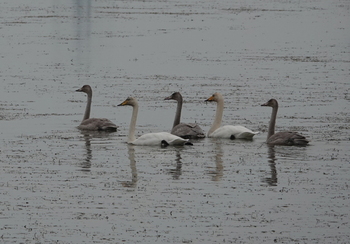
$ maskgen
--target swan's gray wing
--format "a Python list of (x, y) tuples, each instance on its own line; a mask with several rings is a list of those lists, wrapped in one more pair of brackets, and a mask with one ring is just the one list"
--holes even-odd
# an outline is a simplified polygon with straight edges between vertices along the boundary
[(286, 131), (282, 131), (284, 132), (279, 132), (273, 135), (267, 140), (267, 144), (280, 145), (289, 145), (304, 146), (308, 144), (309, 142), (305, 137), (301, 135), (296, 132)]
[(82, 122), (78, 127), (78, 129), (85, 130), (105, 131), (113, 131), (111, 132), (117, 131), (118, 126), (116, 125), (108, 119), (104, 118), (91, 118), (83, 121)]
[(203, 138), (205, 137), (205, 134), (198, 124), (192, 123), (181, 123), (172, 128), (171, 134), (173, 134), (186, 139)]

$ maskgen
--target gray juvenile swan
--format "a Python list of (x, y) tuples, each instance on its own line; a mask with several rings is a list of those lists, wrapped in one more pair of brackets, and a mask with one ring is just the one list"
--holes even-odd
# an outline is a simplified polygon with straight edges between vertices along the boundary
[(80, 125), (77, 128), (81, 130), (105, 131), (108, 131), (113, 132), (117, 131), (118, 126), (117, 126), (112, 122), (109, 120), (105, 118), (89, 118), (90, 116), (91, 105), (92, 99), (92, 90), (90, 86), (88, 85), (84, 85), (83, 87), (75, 91), (78, 92), (83, 92), (87, 94), (87, 103), (84, 116), (82, 121)]
[(272, 107), (272, 112), (271, 119), (269, 125), (267, 138), (266, 143), (270, 145), (281, 145), (294, 146), (292, 145), (300, 146), (304, 146), (308, 144), (309, 142), (305, 137), (301, 135), (296, 132), (288, 131), (286, 131), (275, 133), (275, 127), (276, 119), (278, 108), (278, 104), (277, 100), (273, 99), (270, 99), (269, 101), (261, 105), (262, 106), (267, 106)]
[(171, 96), (165, 98), (164, 100), (176, 100), (177, 102), (177, 108), (172, 130), (171, 129), (171, 134), (187, 139), (204, 138), (205, 134), (198, 124), (194, 123), (180, 123), (181, 114), (183, 101), (182, 95), (178, 92), (174, 92)]

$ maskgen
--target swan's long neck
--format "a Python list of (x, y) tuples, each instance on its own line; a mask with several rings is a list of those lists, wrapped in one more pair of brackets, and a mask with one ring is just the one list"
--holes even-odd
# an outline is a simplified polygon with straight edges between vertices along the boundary
[(277, 104), (273, 107), (270, 121), (269, 126), (267, 138), (268, 139), (273, 135), (275, 134), (275, 130), (276, 118), (278, 109), (278, 105)]
[(177, 100), (177, 106), (176, 113), (174, 121), (173, 126), (174, 127), (180, 123), (181, 113), (182, 109), (183, 99), (181, 98)]
[(222, 119), (224, 106), (224, 102), (223, 99), (219, 99), (217, 102), (217, 108), (216, 112), (215, 119), (209, 131), (208, 130), (208, 135), (209, 135), (221, 126)]
[(136, 140), (135, 135), (136, 123), (138, 112), (138, 105), (137, 103), (133, 105), (133, 110), (130, 124), (129, 128), (128, 143), (132, 142)]
[(92, 93), (88, 93), (87, 96), (87, 103), (84, 116), (83, 119), (83, 121), (90, 118), (90, 114), (92, 99)]

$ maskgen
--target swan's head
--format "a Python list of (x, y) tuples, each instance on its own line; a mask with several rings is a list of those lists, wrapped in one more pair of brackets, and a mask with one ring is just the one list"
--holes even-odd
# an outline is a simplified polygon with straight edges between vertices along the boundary
[(136, 99), (132, 97), (128, 97), (125, 101), (118, 105), (119, 106), (127, 106), (127, 105), (131, 106), (135, 106), (137, 104), (137, 100)]
[(204, 101), (207, 102), (218, 102), (218, 101), (223, 99), (222, 95), (220, 93), (216, 92), (206, 100)]
[(84, 85), (84, 86), (77, 90), (75, 91), (78, 92), (83, 92), (88, 94), (93, 92), (92, 91), (92, 90), (90, 86), (88, 85)]
[(182, 99), (182, 95), (178, 92), (173, 93), (171, 96), (166, 97), (164, 100), (173, 100), (180, 101)]
[(261, 105), (262, 106), (277, 107), (278, 107), (278, 103), (277, 100), (273, 99), (270, 99), (269, 101)]

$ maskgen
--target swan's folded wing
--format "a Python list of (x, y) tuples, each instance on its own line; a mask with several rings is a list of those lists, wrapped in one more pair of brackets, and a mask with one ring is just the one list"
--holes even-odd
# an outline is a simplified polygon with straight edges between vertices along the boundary
[(78, 129), (85, 130), (95, 130), (112, 131), (116, 131), (118, 127), (117, 125), (116, 125), (108, 119), (104, 118), (91, 118), (83, 121), (82, 122), (78, 127)]
[(308, 144), (309, 142), (305, 137), (296, 132), (288, 131), (284, 131), (276, 133), (270, 137), (267, 141), (268, 144), (281, 145), (287, 145), (291, 146), (293, 145), (300, 146), (304, 146)]
[(201, 138), (205, 137), (205, 134), (198, 124), (192, 123), (181, 123), (172, 128), (171, 134), (187, 139), (190, 138)]

